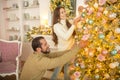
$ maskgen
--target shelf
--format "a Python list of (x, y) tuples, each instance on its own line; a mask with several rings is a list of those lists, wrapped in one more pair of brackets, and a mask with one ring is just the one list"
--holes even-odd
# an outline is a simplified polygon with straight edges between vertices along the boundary
[(19, 35), (15, 34), (13, 35), (9, 35), (9, 40), (11, 41), (15, 41), (18, 40), (16, 41), (20, 40), (20, 39)]
[(3, 8), (3, 10), (10, 11), (15, 11), (20, 9), (18, 8), (13, 8), (5, 7), (7, 8)]
[(23, 9), (28, 9), (35, 8), (39, 8), (39, 5), (35, 5), (37, 6), (33, 6), (23, 7)]
[(19, 20), (20, 19), (16, 20), (13, 20), (5, 19), (9, 22), (18, 22)]
[(30, 21), (39, 20), (41, 19), (25, 19), (23, 20)]
[(19, 30), (7, 29), (7, 31), (14, 32), (20, 32), (20, 30)]
[[(6, 33), (6, 35), (12, 35), (13, 38), (10, 38), (10, 40), (13, 40), (14, 38), (14, 35), (19, 34), (22, 36), (20, 37), (22, 41), (23, 40), (24, 42), (24, 36), (26, 33), (27, 32), (35, 26), (39, 26), (40, 24), (40, 8), (39, 10), (40, 6), (38, 2), (40, 1), (36, 2), (38, 0), (2, 0), (4, 3), (1, 8), (3, 10), (4, 10), (5, 15), (3, 16), (4, 20), (3, 18), (4, 22), (8, 23), (4, 26), (7, 28), (4, 28), (4, 30)], [(28, 2), (28, 6), (26, 3), (23, 2), (27, 1)], [(9, 37), (7, 36), (4, 38), (8, 39)], [(25, 26), (23, 25), (26, 24)]]

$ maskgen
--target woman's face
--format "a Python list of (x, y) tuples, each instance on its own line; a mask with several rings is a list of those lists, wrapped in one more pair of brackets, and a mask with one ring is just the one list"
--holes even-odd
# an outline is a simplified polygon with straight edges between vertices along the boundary
[(60, 11), (60, 18), (61, 20), (65, 20), (66, 18), (66, 12), (64, 8), (61, 8)]

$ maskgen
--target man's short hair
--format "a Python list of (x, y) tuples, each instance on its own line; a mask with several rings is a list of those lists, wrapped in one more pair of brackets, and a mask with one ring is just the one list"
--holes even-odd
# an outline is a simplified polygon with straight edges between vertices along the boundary
[(32, 47), (35, 52), (37, 48), (41, 48), (42, 43), (40, 43), (40, 40), (45, 38), (41, 36), (37, 37), (35, 37), (32, 41)]

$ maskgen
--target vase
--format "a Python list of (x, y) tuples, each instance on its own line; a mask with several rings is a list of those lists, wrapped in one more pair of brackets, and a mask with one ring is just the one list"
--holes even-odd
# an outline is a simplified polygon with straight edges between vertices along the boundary
[(24, 7), (28, 7), (29, 6), (29, 2), (28, 1), (24, 1), (23, 5)]

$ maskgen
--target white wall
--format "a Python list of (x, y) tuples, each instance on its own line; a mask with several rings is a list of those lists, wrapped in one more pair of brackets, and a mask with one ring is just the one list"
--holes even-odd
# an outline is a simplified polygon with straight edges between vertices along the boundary
[(49, 8), (49, 1), (51, 0), (39, 0), (40, 8), (40, 22), (42, 25), (43, 21), (44, 20), (48, 20), (48, 16)]
[(0, 0), (0, 39), (5, 39), (5, 35), (6, 37), (5, 32), (5, 28), (4, 21), (3, 18), (4, 20), (3, 15), (3, 11), (2, 6), (4, 5), (2, 1), (3, 0)]

